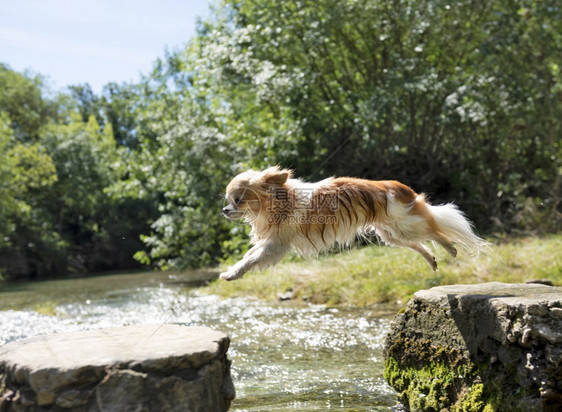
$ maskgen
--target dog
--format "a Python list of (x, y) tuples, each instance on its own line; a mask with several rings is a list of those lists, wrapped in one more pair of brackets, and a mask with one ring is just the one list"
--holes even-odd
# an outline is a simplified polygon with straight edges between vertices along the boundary
[(226, 198), (228, 205), (222, 209), (222, 215), (231, 220), (243, 220), (251, 225), (251, 242), (253, 246), (242, 259), (220, 275), (221, 279), (230, 281), (240, 278), (253, 268), (261, 269), (278, 263), (292, 248), (304, 255), (315, 254), (331, 249), (335, 244), (348, 245), (358, 237), (369, 235), (374, 231), (385, 244), (410, 248), (422, 255), (432, 269), (437, 271), (437, 263), (432, 251), (421, 242), (430, 241), (438, 243), (454, 258), (457, 254), (456, 244), (469, 253), (475, 255), (489, 247), (489, 243), (475, 234), (472, 225), (458, 207), (451, 203), (435, 206), (428, 203), (423, 194), (418, 194), (406, 185), (394, 180), (374, 181), (349, 177), (330, 178), (314, 183), (309, 183), (293, 178), (293, 171), (275, 166), (262, 171), (249, 170), (234, 177), (226, 188)]

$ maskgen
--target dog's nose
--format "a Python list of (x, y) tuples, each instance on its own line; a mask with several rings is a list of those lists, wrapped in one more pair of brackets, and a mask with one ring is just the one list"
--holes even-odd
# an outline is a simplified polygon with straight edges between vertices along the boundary
[(223, 215), (227, 215), (228, 213), (228, 208), (226, 207), (222, 209), (222, 213)]

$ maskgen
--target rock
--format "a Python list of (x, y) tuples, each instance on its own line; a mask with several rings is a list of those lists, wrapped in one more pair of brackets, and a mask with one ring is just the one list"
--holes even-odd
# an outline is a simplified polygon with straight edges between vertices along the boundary
[(412, 410), (437, 411), (443, 410), (460, 411), (562, 411), (562, 288), (535, 284), (507, 284), (495, 283), (443, 286), (417, 292), (401, 314), (396, 316), (385, 344), (385, 378), (399, 393), (404, 404)]
[(294, 292), (291, 290), (282, 293), (281, 292), (277, 294), (277, 297), (279, 301), (286, 301), (294, 299)]
[(168, 324), (160, 327), (156, 325), (132, 326), (34, 337), (10, 343), (0, 348), (0, 408), (1, 412), (46, 409), (56, 411), (72, 409), (78, 411), (157, 411), (226, 411), (235, 395), (230, 373), (230, 363), (226, 356), (230, 339), (224, 334), (205, 327), (189, 327)]

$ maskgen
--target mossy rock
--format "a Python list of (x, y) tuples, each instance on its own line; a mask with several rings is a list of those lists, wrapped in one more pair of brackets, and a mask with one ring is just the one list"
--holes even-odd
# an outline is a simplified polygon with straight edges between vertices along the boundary
[(397, 390), (404, 405), (414, 411), (562, 411), (562, 328), (560, 317), (562, 302), (562, 289), (540, 285), (515, 285), (495, 283), (480, 285), (458, 285), (435, 288), (417, 293), (403, 312), (397, 315), (385, 345), (385, 378), (393, 388)]
[(390, 385), (399, 391), (401, 400), (410, 410), (419, 411), (439, 411), (444, 410), (468, 412), (485, 411), (493, 411), (498, 409), (500, 403), (497, 388), (484, 388), (477, 365), (467, 360), (455, 350), (432, 346), (428, 341), (413, 341), (408, 340), (399, 342), (389, 349), (385, 363), (384, 377)]

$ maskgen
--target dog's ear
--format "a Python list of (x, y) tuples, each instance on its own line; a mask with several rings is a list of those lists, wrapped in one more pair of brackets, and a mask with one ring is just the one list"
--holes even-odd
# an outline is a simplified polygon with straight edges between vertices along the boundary
[(292, 175), (292, 171), (287, 169), (281, 169), (277, 166), (265, 170), (262, 177), (263, 181), (268, 184), (274, 186), (282, 186)]

